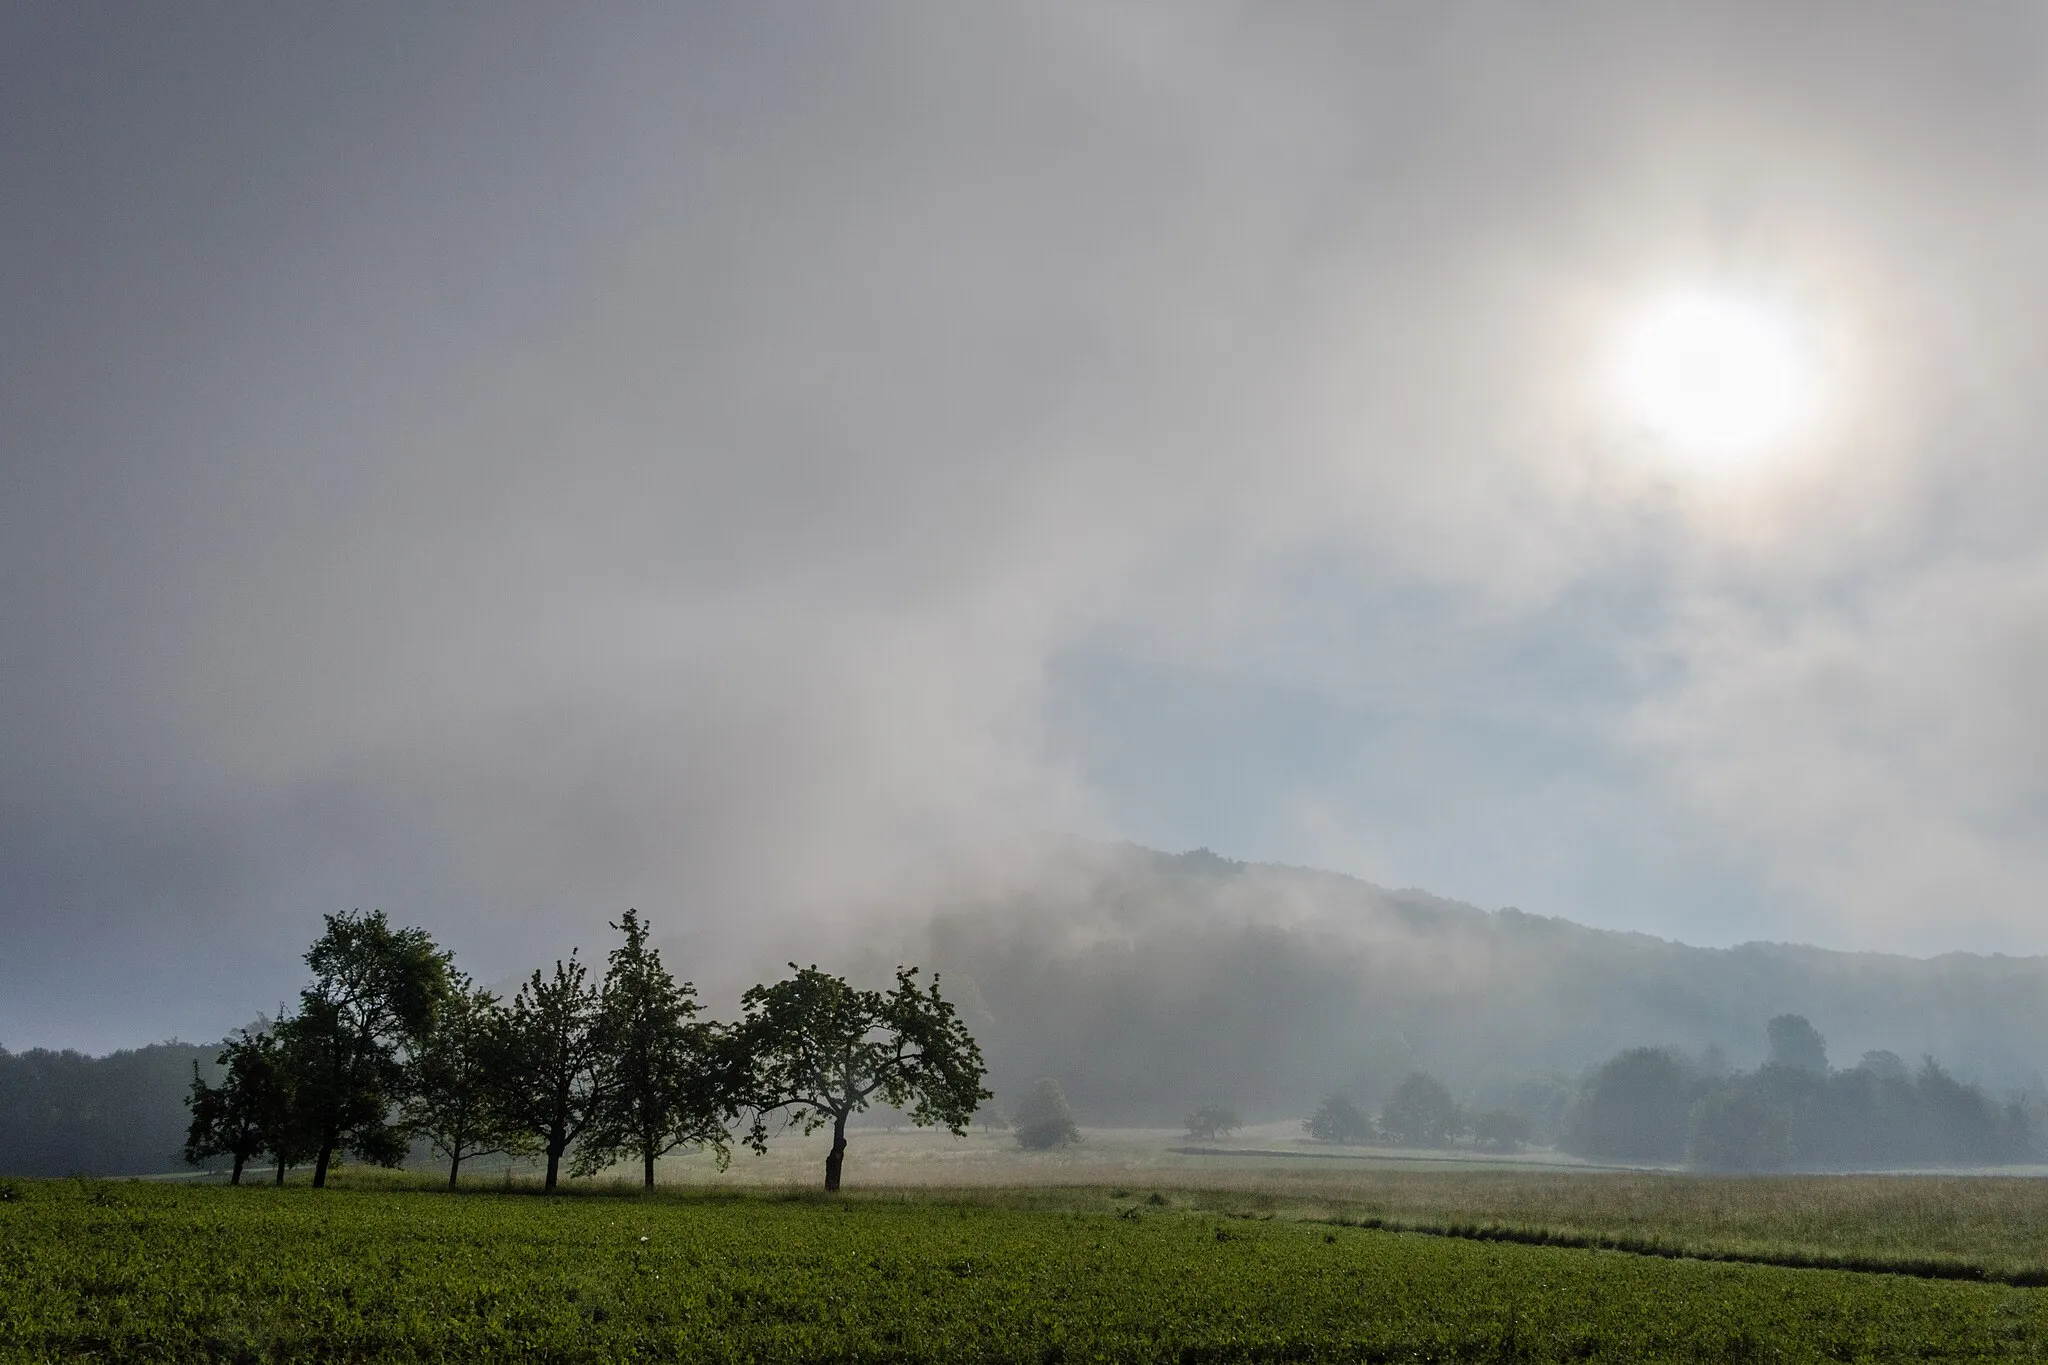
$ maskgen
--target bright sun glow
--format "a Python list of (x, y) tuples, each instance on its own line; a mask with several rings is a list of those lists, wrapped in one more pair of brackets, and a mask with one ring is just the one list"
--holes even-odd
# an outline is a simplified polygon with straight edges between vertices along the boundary
[(1814, 377), (1794, 323), (1769, 308), (1734, 297), (1708, 293), (1691, 293), (1670, 297), (1647, 312), (1623, 338), (1616, 358), (1615, 385), (1628, 416), (1670, 447), (1693, 457), (1722, 461), (1763, 453), (1792, 437), (1808, 416), (1814, 400)]

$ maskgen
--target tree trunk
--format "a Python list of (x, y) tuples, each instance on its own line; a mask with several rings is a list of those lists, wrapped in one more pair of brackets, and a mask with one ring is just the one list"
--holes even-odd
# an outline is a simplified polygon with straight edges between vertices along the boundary
[(242, 1153), (235, 1153), (231, 1177), (231, 1185), (239, 1186), (242, 1177), (244, 1165), (246, 1158)]
[(318, 1152), (312, 1182), (313, 1188), (324, 1188), (334, 1148), (331, 1144), (323, 1143)]
[(547, 1163), (544, 1184), (544, 1190), (551, 1192), (557, 1189), (560, 1158), (565, 1147), (551, 1142), (547, 1150)]
[(280, 1187), (284, 1186), (287, 1167), (287, 1161), (283, 1155), (279, 1155), (276, 1163), (275, 1176), (275, 1186)]
[(451, 1156), (451, 1162), (448, 1186), (450, 1190), (456, 1189), (461, 1158), (459, 1151)]
[(840, 1188), (844, 1154), (847, 1144), (845, 1135), (846, 1115), (835, 1115), (833, 1143), (827, 1158), (825, 1176), (825, 1188), (828, 1193), (836, 1193)]
[(655, 1181), (654, 1173), (655, 1161), (654, 1147), (650, 1144), (643, 1148), (644, 1188), (651, 1191), (654, 1187)]

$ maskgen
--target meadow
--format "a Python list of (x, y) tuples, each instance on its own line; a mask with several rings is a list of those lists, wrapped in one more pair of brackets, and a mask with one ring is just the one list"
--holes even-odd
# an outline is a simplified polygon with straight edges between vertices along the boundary
[(418, 1176), (346, 1171), (329, 1190), (140, 1182), (15, 1181), (0, 1189), (0, 1358), (214, 1359), (871, 1360), (1920, 1360), (2048, 1357), (2048, 1291), (1989, 1282), (1664, 1257), (1364, 1227), (1394, 1213), (1451, 1227), (1483, 1220), (1649, 1230), (1669, 1247), (1751, 1237), (1762, 1251), (1851, 1245), (1922, 1256), (1944, 1235), (1957, 1267), (1987, 1273), (2037, 1247), (2031, 1182), (1895, 1178), (1843, 1180), (1825, 1195), (1805, 1181), (1720, 1181), (1597, 1173), (1388, 1170), (1334, 1176), (1238, 1170), (1200, 1188), (1027, 1183), (1000, 1188), (861, 1188), (835, 1198), (787, 1187), (667, 1186), (651, 1195), (594, 1181), (552, 1198), (503, 1179), (451, 1196)]

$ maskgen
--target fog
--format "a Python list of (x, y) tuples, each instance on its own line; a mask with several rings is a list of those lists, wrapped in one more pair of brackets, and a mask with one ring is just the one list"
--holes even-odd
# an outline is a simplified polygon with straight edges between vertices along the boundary
[[(1909, 953), (2042, 951), (2044, 857), (2042, 348), (2044, 24), (2030, 9), (1872, 5), (1245, 7), (1226, 5), (555, 10), (508, 6), (12, 7), (0, 20), (0, 1045), (106, 1049), (172, 1036), (208, 1039), (293, 995), (321, 912), (361, 905), (428, 928), (485, 981), (522, 975), (638, 905), (686, 975), (738, 983), (780, 962), (1036, 952), (1048, 927), (1022, 914), (969, 932), (963, 910), (1044, 901), (1073, 837), (1318, 867), (1467, 902), (1723, 948), (1757, 938)], [(1827, 424), (1767, 470), (1710, 475), (1669, 462), (1601, 405), (1593, 373), (1613, 331), (1660, 288), (1703, 278), (1790, 301), (1825, 343)], [(1412, 1053), (1477, 1082), (1485, 1029), (1445, 1002), (1498, 967), (1478, 942), (1443, 947), (1434, 1026), (1405, 1043), (1342, 1000), (1392, 968), (1348, 889), (1288, 932), (1350, 935), (1336, 958), (1260, 934), (1295, 891), (1191, 895), (1197, 929), (1156, 931), (1176, 981), (1218, 980), (1231, 1037), (1261, 1037), (1280, 998), (1326, 989), (1350, 1042), (1291, 1054), (1272, 1101)], [(1595, 1044), (1742, 1042), (1780, 998), (1641, 1037), (1568, 1017), (1518, 1065), (1590, 1065)], [(1000, 1064), (1026, 1071), (1058, 1044), (1018, 1035)], [(966, 967), (997, 1018), (1011, 1008), (991, 974)], [(1987, 1079), (2036, 1064), (1986, 1053)], [(1946, 1048), (1933, 1022), (1897, 1049)]]

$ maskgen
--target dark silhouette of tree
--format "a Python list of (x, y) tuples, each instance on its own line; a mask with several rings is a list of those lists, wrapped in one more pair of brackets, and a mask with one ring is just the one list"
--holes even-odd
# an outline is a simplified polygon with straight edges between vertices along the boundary
[(856, 990), (841, 978), (790, 963), (796, 974), (776, 984), (751, 987), (742, 998), (745, 1017), (734, 1032), (732, 1057), (744, 1065), (748, 1079), (746, 1106), (757, 1113), (748, 1141), (758, 1151), (766, 1149), (765, 1114), (779, 1110), (807, 1133), (829, 1123), (834, 1134), (824, 1173), (827, 1192), (839, 1190), (848, 1118), (877, 1102), (905, 1111), (915, 1125), (939, 1124), (963, 1135), (979, 1103), (991, 1095), (981, 1084), (986, 1071), (980, 1049), (951, 1004), (941, 996), (936, 976), (928, 988), (919, 989), (916, 969), (898, 967), (895, 987), (887, 992)]
[(1209, 1104), (1199, 1108), (1185, 1120), (1189, 1137), (1201, 1140), (1218, 1140), (1226, 1138), (1243, 1125), (1237, 1111), (1227, 1105)]
[(1384, 1133), (1395, 1141), (1410, 1146), (1449, 1146), (1458, 1128), (1461, 1116), (1459, 1106), (1446, 1087), (1426, 1073), (1416, 1071), (1408, 1074), (1381, 1107), (1380, 1124)]
[(505, 1116), (512, 1130), (531, 1140), (546, 1156), (544, 1189), (557, 1189), (562, 1158), (590, 1125), (604, 1101), (607, 1066), (599, 1027), (601, 994), (573, 952), (566, 963), (557, 959), (551, 980), (536, 970), (513, 1001), (503, 1099)]
[(1374, 1134), (1372, 1120), (1352, 1099), (1340, 1093), (1333, 1092), (1325, 1096), (1314, 1113), (1303, 1121), (1303, 1127), (1314, 1140), (1342, 1144), (1356, 1144), (1369, 1141)]
[(225, 1044), (216, 1061), (225, 1069), (219, 1085), (207, 1085), (195, 1059), (189, 1100), (191, 1118), (183, 1153), (187, 1163), (198, 1165), (218, 1155), (232, 1159), (231, 1184), (239, 1185), (247, 1162), (276, 1146), (288, 1159), (279, 1165), (279, 1179), (295, 1148), (287, 1136), (294, 1114), (281, 1045), (269, 1031), (245, 1031)]
[(1740, 1172), (1772, 1171), (1784, 1168), (1792, 1158), (1792, 1136), (1788, 1117), (1783, 1107), (1772, 1102), (1753, 1087), (1737, 1083), (1721, 1087), (1698, 1102), (1691, 1116), (1688, 1156), (1691, 1163), (1709, 1170)]
[(1031, 1150), (1048, 1150), (1081, 1140), (1075, 1117), (1061, 1086), (1053, 1078), (1040, 1078), (1026, 1093), (1017, 1107), (1015, 1134), (1019, 1146)]
[(1804, 1016), (1787, 1013), (1772, 1018), (1766, 1026), (1771, 1050), (1770, 1064), (1825, 1075), (1828, 1070), (1824, 1038)]
[(698, 1011), (692, 982), (676, 983), (648, 942), (649, 928), (632, 909), (614, 927), (626, 941), (611, 953), (599, 1004), (597, 1029), (607, 1075), (579, 1146), (575, 1174), (591, 1174), (630, 1154), (640, 1158), (645, 1188), (653, 1189), (656, 1159), (679, 1146), (710, 1145), (724, 1166), (728, 1152), (727, 1122), (736, 1116), (742, 1085), (728, 1073), (729, 1051), (711, 1025), (693, 1022)]
[(1685, 1157), (1693, 1089), (1681, 1063), (1667, 1049), (1633, 1048), (1619, 1054), (1600, 1067), (1574, 1109), (1567, 1125), (1564, 1146), (1574, 1154), (1632, 1161), (1675, 1162)]
[(392, 1122), (395, 1105), (402, 1099), (408, 1051), (429, 1033), (436, 1009), (447, 991), (448, 958), (422, 929), (393, 929), (382, 912), (326, 915), (324, 932), (305, 956), (315, 981), (302, 992), (300, 1014), (278, 1026), (292, 1073), (297, 1108), (314, 1140), (314, 1187), (323, 1187), (335, 1153), (344, 1149), (379, 1164), (397, 1165), (410, 1147), (403, 1129)]
[(432, 1028), (413, 1054), (404, 1112), (406, 1127), (449, 1161), (448, 1186), (456, 1189), (461, 1165), (466, 1159), (512, 1150), (520, 1136), (506, 1115), (504, 1087), (513, 1056), (510, 1013), (493, 993), (476, 987), (465, 974), (451, 971), (448, 991), (436, 1009)]

